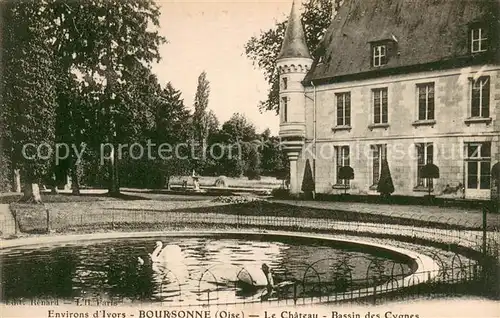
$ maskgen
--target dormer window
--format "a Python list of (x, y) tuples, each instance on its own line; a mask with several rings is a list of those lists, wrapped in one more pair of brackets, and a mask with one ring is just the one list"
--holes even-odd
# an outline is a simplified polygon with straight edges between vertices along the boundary
[(374, 45), (373, 48), (373, 66), (376, 67), (381, 66), (387, 64), (387, 49), (386, 45)]
[(471, 28), (470, 34), (471, 44), (471, 53), (478, 53), (487, 51), (488, 43), (488, 36), (487, 31), (484, 27), (480, 27), (476, 26), (476, 27)]
[(398, 48), (398, 41), (396, 37), (392, 34), (383, 34), (383, 35), (370, 41), (369, 41), (371, 49), (371, 67), (380, 67), (387, 64), (391, 58), (395, 56)]

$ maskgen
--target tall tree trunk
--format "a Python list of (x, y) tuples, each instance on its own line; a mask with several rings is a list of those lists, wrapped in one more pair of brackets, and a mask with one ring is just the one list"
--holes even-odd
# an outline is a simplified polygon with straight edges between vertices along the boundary
[(13, 170), (12, 191), (17, 193), (21, 193), (21, 184), (20, 169), (15, 169)]
[(73, 156), (71, 156), (70, 166), (71, 180), (72, 180), (71, 184), (72, 194), (76, 195), (80, 195), (80, 184), (79, 175), (80, 177), (79, 170), (79, 164), (77, 163), (77, 159)]
[(36, 181), (31, 178), (27, 178), (26, 183), (24, 187), (24, 193), (23, 200), (24, 202), (37, 203), (42, 203), (39, 185)]
[(111, 178), (108, 190), (108, 193), (113, 196), (114, 195), (119, 195), (120, 193), (118, 174), (117, 160), (116, 153), (112, 147), (112, 150), (111, 157), (109, 165), (110, 173), (110, 178)]
[(71, 169), (72, 187), (72, 194), (76, 195), (80, 195), (80, 186), (79, 179), (78, 168), (77, 164), (73, 162), (73, 165)]

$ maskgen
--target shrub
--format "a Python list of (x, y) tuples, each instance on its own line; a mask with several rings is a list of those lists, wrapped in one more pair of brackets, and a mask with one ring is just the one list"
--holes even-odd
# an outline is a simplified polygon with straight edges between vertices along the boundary
[(303, 178), (301, 190), (307, 195), (315, 191), (315, 185), (310, 164), (309, 159), (307, 159), (305, 165), (304, 177)]
[[(350, 180), (354, 179), (354, 171), (352, 167), (348, 166), (344, 166), (339, 169), (339, 176), (338, 174), (339, 179), (346, 180)], [(344, 190), (345, 195), (347, 193), (348, 183), (346, 183), (345, 192)]]
[(287, 189), (280, 188), (276, 188), (272, 190), (271, 195), (276, 198), (285, 199), (289, 197), (289, 190)]
[(435, 165), (431, 163), (429, 163), (424, 166), (421, 169), (420, 173), (422, 178), (424, 178), (428, 179), (428, 195), (431, 196), (432, 184), (432, 179), (435, 179), (440, 177), (439, 168)]
[(385, 158), (382, 162), (381, 168), (381, 172), (377, 188), (377, 191), (383, 196), (389, 196), (395, 191), (388, 163), (386, 159)]

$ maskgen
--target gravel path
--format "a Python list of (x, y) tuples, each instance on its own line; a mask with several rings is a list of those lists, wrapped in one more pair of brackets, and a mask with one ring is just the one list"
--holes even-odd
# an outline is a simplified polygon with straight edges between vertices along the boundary
[[(444, 222), (451, 224), (466, 225), (482, 225), (482, 211), (477, 209), (472, 209), (453, 207), (425, 206), (411, 205), (368, 204), (368, 203), (347, 202), (327, 201), (305, 201), (283, 200), (270, 200), (270, 201), (289, 205), (300, 206), (330, 210), (337, 210), (364, 213), (411, 218), (427, 220), (436, 220), (440, 219)], [(500, 214), (493, 214), (491, 213), (487, 215), (487, 220), (489, 224), (500, 224)]]

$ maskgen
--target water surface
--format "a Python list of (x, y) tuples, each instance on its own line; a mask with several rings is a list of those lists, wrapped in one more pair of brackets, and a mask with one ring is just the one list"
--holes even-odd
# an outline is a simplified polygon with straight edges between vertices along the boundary
[[(272, 269), (275, 282), (289, 281), (295, 282), (275, 296), (283, 298), (329, 293), (359, 287), (364, 284), (373, 283), (373, 276), (395, 275), (409, 272), (409, 267), (401, 262), (365, 253), (332, 246), (322, 241), (299, 242), (295, 239), (283, 239), (272, 241), (253, 239), (249, 240), (225, 237), (159, 237), (139, 239), (121, 239), (75, 244), (65, 244), (32, 248), (12, 248), (1, 256), (2, 302), (11, 302), (21, 299), (40, 299), (49, 298), (73, 303), (85, 299), (114, 299), (127, 302), (180, 302), (185, 303), (228, 302), (259, 299), (266, 289), (249, 289), (237, 284), (215, 284), (211, 278), (223, 273), (233, 265), (240, 268), (260, 266), (264, 262)], [(157, 239), (166, 244), (177, 244), (182, 248), (190, 278), (179, 280), (173, 272), (139, 265), (137, 258), (153, 251)]]

